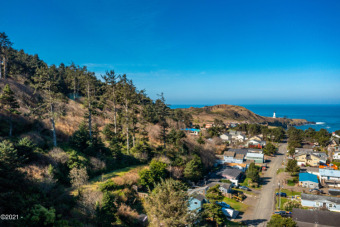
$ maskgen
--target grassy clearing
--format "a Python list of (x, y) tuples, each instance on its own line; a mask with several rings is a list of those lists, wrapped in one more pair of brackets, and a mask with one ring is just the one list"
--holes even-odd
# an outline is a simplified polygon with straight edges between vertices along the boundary
[[(127, 167), (120, 169), (119, 169), (109, 172), (105, 174), (100, 175), (91, 179), (90, 179), (88, 184), (83, 186), (82, 187), (83, 190), (98, 190), (101, 185), (102, 184), (109, 179), (113, 179), (116, 177), (121, 177), (131, 171), (136, 171), (136, 170), (144, 168), (146, 165), (134, 165), (132, 166)], [(77, 190), (74, 190), (70, 193), (74, 195), (78, 194), (77, 193)]]
[(234, 209), (241, 212), (245, 212), (247, 209), (248, 207), (249, 206), (241, 202), (237, 202), (236, 200), (225, 197), (223, 200), (223, 202), (227, 203), (228, 204)]
[(285, 172), (285, 169), (284, 168), (280, 168), (277, 170), (277, 174), (282, 173), (280, 172)]
[[(285, 202), (286, 204), (286, 202), (290, 200), (289, 199), (282, 197), (281, 196), (281, 200), (280, 209), (278, 210), (283, 210), (283, 206)], [(276, 200), (276, 204), (275, 208), (277, 209), (279, 202), (279, 197), (277, 197)]]

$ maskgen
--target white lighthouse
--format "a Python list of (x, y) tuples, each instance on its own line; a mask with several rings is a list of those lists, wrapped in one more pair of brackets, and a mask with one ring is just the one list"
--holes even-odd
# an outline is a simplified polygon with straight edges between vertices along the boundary
[(273, 118), (276, 118), (276, 113), (274, 111), (273, 116)]

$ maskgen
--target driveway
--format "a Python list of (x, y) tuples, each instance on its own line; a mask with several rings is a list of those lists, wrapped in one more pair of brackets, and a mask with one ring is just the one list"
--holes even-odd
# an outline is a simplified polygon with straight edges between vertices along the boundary
[(278, 175), (276, 173), (278, 168), (282, 168), (282, 163), (284, 159), (285, 153), (287, 149), (287, 144), (283, 144), (281, 143), (279, 147), (279, 154), (274, 158), (272, 158), (268, 169), (265, 173), (263, 177), (265, 183), (260, 190), (259, 198), (254, 206), (253, 217), (247, 217), (250, 219), (245, 221), (248, 225), (259, 226), (266, 226), (266, 222), (269, 221), (274, 210), (275, 200), (275, 191), (278, 187), (276, 176)]

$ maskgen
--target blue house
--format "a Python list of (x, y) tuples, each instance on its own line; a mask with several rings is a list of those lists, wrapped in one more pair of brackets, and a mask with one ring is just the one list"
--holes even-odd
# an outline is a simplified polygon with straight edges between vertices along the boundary
[(189, 199), (189, 210), (192, 211), (200, 211), (202, 208), (204, 203), (208, 202), (207, 201), (205, 197), (206, 196), (204, 196), (200, 194), (193, 194)]
[(190, 134), (199, 135), (200, 129), (190, 128), (184, 128), (186, 129), (181, 129), (181, 130), (189, 132)]
[(331, 211), (335, 211), (340, 212), (340, 199), (339, 197), (325, 196), (309, 194), (302, 193), (301, 196), (301, 202), (302, 206), (318, 208), (323, 208), (327, 209)]
[(319, 188), (319, 182), (317, 176), (313, 174), (307, 173), (299, 173), (299, 186), (301, 186), (307, 188)]

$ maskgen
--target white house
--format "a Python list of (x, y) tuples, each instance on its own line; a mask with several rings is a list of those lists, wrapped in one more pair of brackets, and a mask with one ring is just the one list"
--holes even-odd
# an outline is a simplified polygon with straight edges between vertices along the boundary
[(334, 152), (333, 159), (336, 160), (340, 160), (340, 152), (336, 152), (335, 154)]

